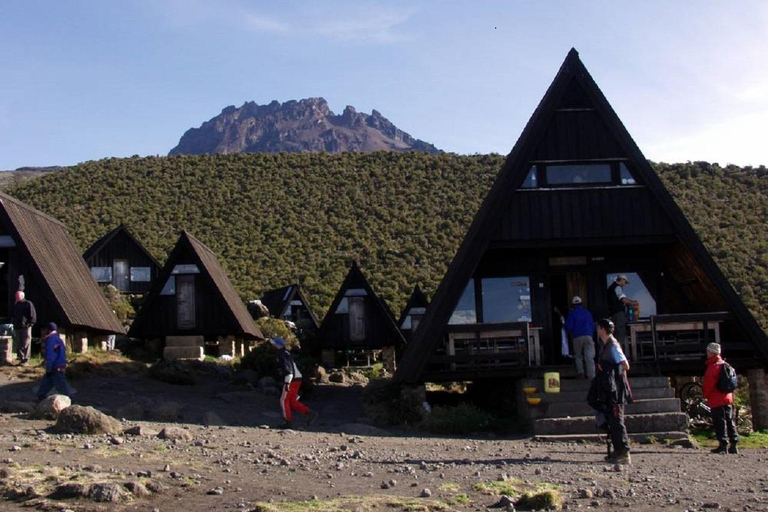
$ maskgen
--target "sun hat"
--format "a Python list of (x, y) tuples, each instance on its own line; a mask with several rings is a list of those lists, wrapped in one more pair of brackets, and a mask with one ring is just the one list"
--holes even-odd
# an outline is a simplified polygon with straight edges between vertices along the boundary
[(49, 322), (46, 327), (47, 327), (47, 330), (53, 332), (53, 331), (57, 331), (57, 327), (56, 323), (52, 322)]
[(580, 296), (576, 295), (577, 296), (574, 296), (571, 303), (575, 305), (582, 304), (582, 300)]
[(626, 275), (617, 275), (615, 281), (618, 282), (622, 280), (626, 281), (627, 284), (629, 284), (629, 281)]

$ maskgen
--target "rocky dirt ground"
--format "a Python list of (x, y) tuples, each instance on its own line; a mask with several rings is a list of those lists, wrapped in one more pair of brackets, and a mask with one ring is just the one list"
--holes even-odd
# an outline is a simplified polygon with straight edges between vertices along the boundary
[[(3, 412), (0, 417), (0, 505), (2, 510), (147, 511), (209, 510), (276, 511), (468, 511), (505, 510), (501, 496), (554, 490), (562, 499), (562, 509), (633, 510), (641, 511), (768, 510), (768, 450), (744, 450), (738, 455), (713, 455), (706, 449), (658, 444), (633, 445), (633, 465), (619, 468), (603, 462), (604, 447), (596, 443), (540, 443), (527, 438), (486, 435), (475, 437), (438, 437), (421, 433), (381, 430), (362, 417), (361, 387), (320, 385), (306, 401), (321, 414), (316, 425), (289, 430), (276, 430), (280, 417), (276, 398), (216, 375), (207, 375), (192, 386), (170, 385), (141, 375), (92, 377), (71, 382), (79, 391), (73, 401), (121, 417), (117, 412), (147, 419), (122, 421), (134, 434), (102, 435), (55, 434), (52, 420), (32, 419), (25, 412)], [(23, 411), (31, 401), (39, 370), (4, 367), (0, 369), (0, 399), (3, 411)], [(157, 436), (165, 427), (178, 427), (166, 430), (164, 439)]]

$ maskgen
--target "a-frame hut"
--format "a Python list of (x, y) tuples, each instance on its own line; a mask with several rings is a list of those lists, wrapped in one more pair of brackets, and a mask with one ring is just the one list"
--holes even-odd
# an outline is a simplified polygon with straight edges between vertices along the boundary
[[(219, 355), (243, 355), (247, 341), (264, 339), (261, 332), (255, 324), (245, 305), (212, 251), (192, 235), (184, 231), (175, 245), (128, 333), (133, 338), (164, 341), (166, 358), (185, 357), (202, 358), (204, 344), (218, 344)], [(192, 351), (184, 348), (192, 346)]]
[(427, 297), (417, 284), (406, 305), (401, 312), (400, 317), (398, 321), (398, 325), (406, 341), (409, 343), (413, 340), (413, 335), (421, 321), (429, 304)]
[(9, 318), (15, 292), (21, 288), (37, 310), (38, 326), (33, 329), (33, 336), (39, 336), (39, 326), (54, 321), (75, 351), (85, 351), (89, 339), (92, 344), (105, 340), (107, 335), (125, 332), (90, 273), (80, 253), (72, 241), (63, 223), (5, 194), (0, 193), (0, 317)]
[(554, 310), (567, 311), (570, 297), (579, 294), (597, 319), (608, 314), (606, 287), (618, 274), (627, 274), (633, 287), (627, 295), (640, 301), (640, 320), (628, 324), (626, 352), (633, 365), (633, 374), (701, 375), (705, 344), (719, 340), (726, 356), (742, 374), (755, 368), (766, 386), (762, 370), (768, 360), (768, 338), (724, 276), (580, 60), (577, 51), (571, 50), (507, 159), (471, 225), (431, 303), (412, 344), (400, 362), (395, 379), (409, 383), (539, 375), (549, 367), (560, 364), (560, 325)]
[(160, 263), (149, 253), (124, 224), (121, 224), (99, 239), (87, 249), (83, 256), (95, 280), (102, 285), (111, 284), (120, 292), (132, 294), (146, 294), (151, 288), (151, 284), (157, 277), (161, 267)]
[(394, 371), (396, 354), (404, 347), (405, 341), (397, 325), (390, 309), (383, 300), (378, 298), (355, 261), (351, 267), (331, 305), (320, 327), (314, 350), (320, 352), (323, 364), (330, 366), (345, 365), (369, 365), (380, 359), (389, 371)]
[(319, 327), (319, 323), (304, 294), (297, 283), (277, 289), (268, 291), (262, 295), (261, 300), (262, 304), (267, 308), (271, 316), (275, 318), (292, 322), (295, 326), (300, 336), (315, 334)]

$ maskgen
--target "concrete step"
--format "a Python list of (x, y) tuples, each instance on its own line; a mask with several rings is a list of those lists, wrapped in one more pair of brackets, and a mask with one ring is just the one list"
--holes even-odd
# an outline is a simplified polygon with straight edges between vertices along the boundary
[[(650, 377), (632, 377), (630, 370), (629, 377), (630, 385), (633, 390), (644, 388), (666, 388), (670, 387), (669, 378), (664, 376)], [(560, 392), (583, 391), (588, 391), (591, 381), (587, 379), (566, 379), (560, 378)], [(537, 388), (537, 393), (544, 393), (544, 383), (543, 379), (524, 379), (522, 382), (522, 387), (533, 387)]]
[[(625, 414), (643, 414), (673, 412), (681, 412), (680, 400), (676, 398), (655, 398), (653, 399), (638, 399), (633, 403), (626, 406), (625, 410)], [(543, 402), (536, 407), (544, 406), (546, 410), (543, 415), (548, 418), (559, 418), (585, 416), (594, 416), (594, 410), (584, 401), (580, 402), (561, 402), (545, 404)]]
[[(663, 412), (665, 413), (629, 414), (624, 418), (628, 433), (666, 432), (671, 431), (685, 431), (687, 427), (687, 419), (685, 413), (679, 412)], [(542, 418), (534, 421), (533, 428), (535, 435), (556, 435), (597, 434), (594, 416), (580, 416), (567, 418)]]
[[(685, 440), (689, 439), (688, 433), (683, 431), (670, 431), (667, 432), (628, 433), (630, 440), (636, 443), (648, 443), (652, 441), (667, 441)], [(591, 434), (566, 434), (562, 435), (535, 435), (533, 440), (547, 442), (584, 442), (605, 443), (605, 435)]]
[[(542, 398), (542, 403), (557, 403), (561, 402), (572, 403), (586, 403), (587, 390), (581, 390), (579, 391), (563, 391), (559, 393), (548, 393), (538, 392), (529, 396)], [(654, 388), (648, 387), (646, 388), (633, 388), (633, 395), (636, 400), (644, 399), (663, 398), (675, 398), (675, 390), (669, 387), (662, 387)]]
[(165, 341), (165, 347), (204, 347), (204, 337), (200, 335), (197, 336), (166, 336)]

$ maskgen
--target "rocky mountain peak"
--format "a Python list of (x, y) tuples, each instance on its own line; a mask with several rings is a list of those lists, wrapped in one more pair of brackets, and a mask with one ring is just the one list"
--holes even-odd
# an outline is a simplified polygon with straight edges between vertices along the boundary
[(170, 151), (169, 155), (186, 154), (256, 152), (340, 152), (344, 151), (365, 152), (381, 150), (400, 151), (422, 151), (430, 153), (442, 152), (431, 144), (415, 139), (398, 128), (375, 109), (371, 115), (357, 112), (353, 106), (347, 106), (341, 115), (334, 115), (324, 98), (318, 97), (283, 102), (273, 101), (266, 105), (259, 105), (252, 101), (244, 103), (241, 107), (226, 106), (219, 115), (205, 122), (198, 128), (189, 129), (181, 138), (178, 145)]

